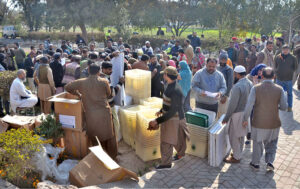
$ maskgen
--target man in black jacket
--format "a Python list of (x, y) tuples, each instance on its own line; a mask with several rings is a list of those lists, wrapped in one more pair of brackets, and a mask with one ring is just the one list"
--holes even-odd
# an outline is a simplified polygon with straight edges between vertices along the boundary
[(161, 164), (155, 169), (169, 169), (172, 165), (172, 161), (173, 147), (175, 147), (177, 154), (173, 158), (173, 160), (178, 160), (185, 156), (186, 144), (186, 137), (188, 136), (188, 132), (184, 116), (183, 104), (181, 103), (183, 99), (183, 94), (181, 88), (177, 82), (176, 82), (178, 75), (176, 68), (169, 66), (162, 72), (164, 75), (164, 79), (168, 84), (163, 96), (163, 108), (155, 115), (160, 116), (155, 120), (151, 121), (149, 124), (148, 130), (155, 130), (159, 129), (159, 124), (161, 124), (161, 143), (160, 147), (161, 151)]
[(62, 66), (60, 61), (61, 55), (60, 53), (55, 53), (54, 56), (54, 62), (53, 60), (50, 64), (50, 68), (52, 69), (53, 77), (55, 85), (56, 90), (57, 89), (61, 87), (63, 87), (62, 81), (64, 74), (63, 66)]
[(33, 76), (34, 70), (34, 65), (33, 60), (35, 56), (35, 52), (33, 51), (32, 50), (25, 60), (24, 66), (26, 71), (26, 74), (30, 90), (34, 93), (35, 92), (35, 88)]
[(284, 45), (282, 48), (282, 53), (276, 56), (274, 60), (275, 64), (276, 82), (278, 85), (282, 86), (285, 91), (287, 92), (288, 102), (288, 112), (292, 112), (293, 98), (293, 81), (292, 83), (294, 73), (295, 73), (298, 67), (298, 65), (296, 57), (290, 54), (290, 50), (288, 45)]

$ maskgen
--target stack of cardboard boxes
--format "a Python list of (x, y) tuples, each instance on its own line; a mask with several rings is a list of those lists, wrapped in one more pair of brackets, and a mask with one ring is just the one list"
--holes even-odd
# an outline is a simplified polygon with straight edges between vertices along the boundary
[(73, 158), (80, 159), (84, 158), (89, 152), (88, 148), (91, 144), (85, 130), (84, 132), (85, 125), (83, 107), (81, 100), (76, 96), (69, 94), (71, 93), (64, 92), (52, 97), (49, 101), (54, 102), (55, 112), (56, 117), (62, 125), (64, 132), (65, 150), (66, 154)]

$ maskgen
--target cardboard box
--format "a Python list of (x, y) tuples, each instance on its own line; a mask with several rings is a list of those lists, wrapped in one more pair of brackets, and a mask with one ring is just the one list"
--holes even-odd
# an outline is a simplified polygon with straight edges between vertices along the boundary
[(84, 130), (83, 129), (83, 112), (82, 103), (80, 99), (78, 97), (66, 92), (53, 96), (49, 101), (54, 102), (55, 112), (57, 120), (59, 120), (62, 125), (63, 128), (66, 129), (80, 131)]
[(6, 132), (9, 126), (8, 124), (2, 121), (2, 119), (0, 119), (0, 133), (2, 133)]
[(89, 186), (118, 181), (122, 180), (126, 178), (130, 178), (135, 179), (137, 182), (138, 180), (136, 173), (130, 171), (120, 166), (106, 154), (100, 145), (90, 148), (91, 152), (82, 160), (70, 171), (69, 178), (70, 183), (78, 187), (84, 187)]
[(6, 115), (6, 116), (2, 118), (2, 121), (6, 123), (11, 127), (16, 129), (23, 128), (27, 129), (28, 130), (33, 130), (35, 127), (35, 121), (36, 117), (34, 116), (23, 116), (13, 115), (15, 116)]
[(89, 149), (88, 149), (91, 145), (91, 143), (85, 131), (77, 131), (66, 129), (64, 129), (64, 139), (65, 151), (67, 155), (72, 157), (73, 158), (77, 159), (81, 159), (85, 157), (89, 153)]

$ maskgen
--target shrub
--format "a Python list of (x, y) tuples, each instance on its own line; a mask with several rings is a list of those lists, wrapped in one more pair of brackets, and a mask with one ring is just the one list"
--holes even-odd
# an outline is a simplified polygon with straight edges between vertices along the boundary
[(37, 134), (45, 138), (46, 139), (57, 139), (63, 136), (64, 132), (63, 133), (62, 125), (58, 122), (56, 122), (56, 120), (53, 115), (49, 115), (45, 118), (47, 119), (41, 119), (42, 123), (41, 123), (40, 127), (39, 127), (34, 130), (36, 134)]
[[(142, 47), (145, 43), (146, 41), (150, 41), (153, 48), (159, 47), (160, 48), (163, 43), (164, 39), (170, 39), (170, 38), (166, 36), (160, 37), (162, 36), (134, 35), (129, 35), (129, 34), (125, 36), (122, 36), (127, 43), (133, 46), (133, 48), (138, 48)], [(51, 40), (66, 40), (75, 41), (76, 37), (77, 34), (81, 34), (82, 33), (64, 32), (53, 32), (49, 33), (45, 32), (28, 32), (26, 35), (22, 36), (24, 40), (25, 39), (38, 40), (43, 40), (47, 39), (48, 36), (50, 36)], [(202, 39), (202, 43), (201, 47), (206, 50), (210, 52), (217, 51), (228, 46), (228, 45), (230, 38), (226, 36), (226, 40), (224, 39), (219, 40), (219, 39), (212, 38), (208, 38)], [(94, 40), (98, 42), (104, 42), (105, 40), (105, 34), (102, 32), (97, 32), (93, 33), (88, 33), (88, 39), (90, 40)], [(120, 36), (121, 38), (120, 34), (114, 34), (111, 36), (114, 41), (117, 41)], [(176, 37), (180, 42), (182, 46), (183, 45), (184, 37)]]
[(31, 159), (35, 153), (42, 150), (42, 141), (40, 140), (38, 135), (34, 135), (33, 131), (28, 131), (24, 129), (20, 129), (16, 130), (12, 129), (4, 133), (0, 134), (0, 163), (1, 177), (6, 179), (16, 185), (20, 185), (22, 179), (26, 177), (26, 175), (33, 171), (35, 167), (31, 163)]

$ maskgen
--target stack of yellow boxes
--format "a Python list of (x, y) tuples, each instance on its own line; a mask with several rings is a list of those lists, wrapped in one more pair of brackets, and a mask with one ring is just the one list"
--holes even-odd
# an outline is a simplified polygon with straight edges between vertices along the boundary
[(161, 157), (160, 150), (160, 130), (156, 130), (152, 131), (147, 130), (150, 121), (154, 120), (156, 117), (155, 113), (159, 111), (159, 109), (152, 108), (150, 109), (146, 109), (138, 112), (137, 114), (136, 135), (136, 154), (144, 161), (148, 161), (160, 158)]
[(189, 130), (190, 134), (190, 141), (187, 141), (187, 148), (186, 153), (192, 155), (202, 158), (203, 158), (207, 157), (208, 153), (208, 132), (210, 128), (211, 127), (207, 128), (203, 127), (187, 123), (187, 126)]
[(119, 113), (119, 119), (121, 127), (122, 134), (124, 142), (131, 146), (134, 150), (135, 148), (135, 138), (137, 118), (137, 112), (147, 108), (147, 107), (139, 105), (132, 105), (134, 106), (123, 107), (125, 108), (120, 108)]
[(126, 85), (125, 86), (125, 90), (126, 94), (131, 96), (133, 98), (133, 102), (136, 104), (138, 104), (140, 99), (142, 99), (147, 98), (151, 96), (151, 73), (152, 72), (138, 69), (133, 69), (135, 70), (129, 70), (125, 71), (125, 81)]
[(157, 108), (161, 109), (162, 108), (163, 100), (162, 98), (152, 97), (148, 97), (150, 98), (141, 99), (139, 104), (153, 108)]
[(152, 131), (147, 130), (149, 122), (156, 119), (155, 113), (159, 111), (162, 107), (163, 101), (161, 98), (151, 97), (151, 72), (137, 69), (133, 70), (129, 70), (125, 72), (126, 83), (125, 88), (126, 95), (131, 96), (135, 105), (122, 108), (120, 107), (119, 116), (123, 138), (126, 143), (136, 150), (136, 154), (144, 161), (154, 160), (160, 158), (160, 130)]

